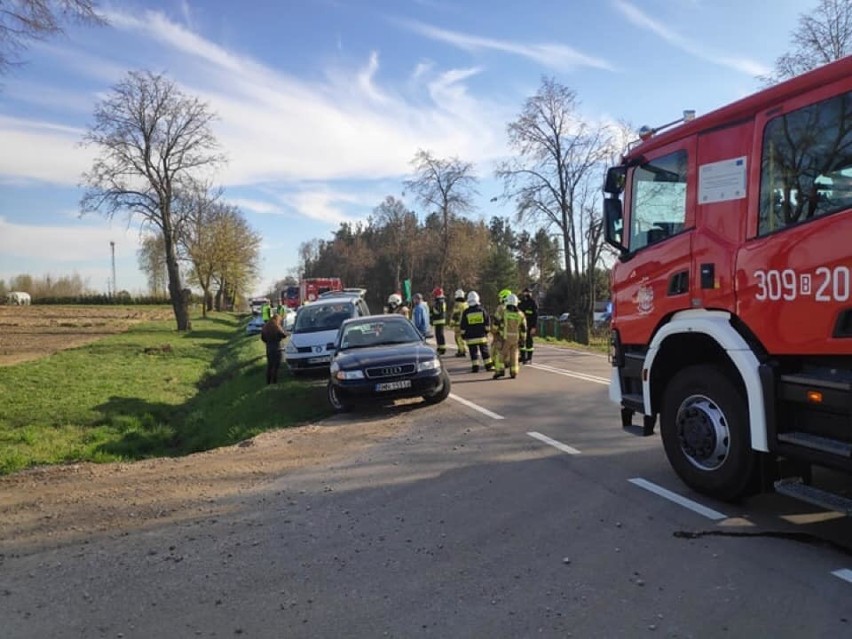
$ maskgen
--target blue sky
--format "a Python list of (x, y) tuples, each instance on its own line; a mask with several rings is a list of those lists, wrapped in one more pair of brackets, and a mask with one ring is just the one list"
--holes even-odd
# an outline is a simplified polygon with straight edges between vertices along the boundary
[(315, 238), (328, 239), (341, 221), (363, 221), (387, 195), (401, 196), (417, 148), (473, 162), (481, 181), (478, 217), (512, 214), (489, 200), (502, 189), (492, 178), (495, 163), (507, 154), (505, 129), (547, 75), (577, 91), (584, 116), (594, 121), (626, 120), (636, 127), (673, 121), (686, 108), (702, 114), (758, 90), (756, 75), (769, 71), (776, 57), (785, 51), (799, 15), (816, 4), (805, 0), (465, 0), (142, 0), (101, 4), (112, 24), (107, 28), (70, 27), (64, 36), (33, 44), (24, 54), (28, 63), (0, 79), (0, 279), (19, 274), (82, 275), (95, 290), (106, 291), (110, 270), (110, 240), (116, 244), (117, 287), (143, 293), (146, 279), (137, 267), (138, 223), (119, 216), (111, 221), (94, 214), (79, 218), (80, 174), (90, 166), (94, 151), (79, 146), (97, 101), (132, 68), (165, 73), (186, 92), (203, 98), (218, 116), (214, 131), (229, 161), (216, 175), (227, 196), (262, 236), (262, 277), (256, 291), (295, 271), (299, 244)]

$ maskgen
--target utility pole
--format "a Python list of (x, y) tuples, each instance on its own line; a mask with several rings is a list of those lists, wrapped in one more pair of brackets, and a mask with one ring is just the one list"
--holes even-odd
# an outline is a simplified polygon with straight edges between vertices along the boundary
[(116, 278), (115, 255), (115, 245), (114, 241), (110, 241), (111, 253), (112, 283), (112, 294), (114, 297), (117, 293)]

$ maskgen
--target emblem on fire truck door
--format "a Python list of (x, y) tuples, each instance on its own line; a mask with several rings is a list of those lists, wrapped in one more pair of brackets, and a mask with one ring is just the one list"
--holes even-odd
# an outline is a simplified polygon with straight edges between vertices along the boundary
[(648, 282), (646, 277), (641, 283), (634, 297), (634, 301), (637, 305), (638, 314), (644, 315), (652, 313), (654, 309), (654, 296), (653, 289)]

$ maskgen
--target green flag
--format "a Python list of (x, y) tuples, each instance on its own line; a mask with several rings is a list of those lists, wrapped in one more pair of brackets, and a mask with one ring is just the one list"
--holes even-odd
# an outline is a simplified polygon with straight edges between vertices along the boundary
[(406, 278), (403, 282), (403, 298), (406, 302), (410, 301), (412, 297), (411, 290), (411, 280)]

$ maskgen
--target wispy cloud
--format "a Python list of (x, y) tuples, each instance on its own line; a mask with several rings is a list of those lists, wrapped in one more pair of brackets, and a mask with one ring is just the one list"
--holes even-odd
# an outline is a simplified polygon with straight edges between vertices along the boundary
[(430, 146), (440, 155), (460, 155), (476, 162), (485, 162), (504, 153), (503, 129), (506, 113), (501, 107), (469, 96), (461, 85), (474, 73), (470, 70), (435, 70), (424, 65), (414, 80), (424, 91), (414, 96), (410, 86), (396, 88), (380, 84), (381, 57), (376, 51), (356, 69), (335, 67), (327, 70), (325, 82), (303, 80), (268, 67), (247, 56), (226, 49), (173, 22), (160, 13), (146, 12), (139, 17), (121, 13), (109, 15), (114, 26), (159, 44), (176, 55), (174, 78), (190, 92), (207, 100), (219, 117), (216, 133), (231, 160), (220, 177), (228, 184), (244, 184), (274, 180), (321, 180), (405, 175), (410, 170), (409, 161), (419, 147)]
[(443, 42), (468, 51), (492, 50), (515, 55), (531, 60), (549, 68), (563, 71), (581, 67), (588, 67), (612, 70), (612, 66), (606, 61), (600, 58), (585, 54), (569, 46), (555, 43), (540, 43), (530, 44), (490, 38), (444, 29), (417, 21), (401, 19), (395, 19), (396, 23), (427, 38)]
[(82, 169), (90, 164), (94, 156), (91, 150), (78, 147), (78, 143), (84, 130), (51, 123), (0, 116), (0, 139), (5, 150), (0, 156), (0, 175), (6, 180), (35, 180), (66, 185), (73, 185), (79, 182)]
[(80, 220), (66, 225), (31, 225), (14, 223), (0, 216), (0, 253), (3, 257), (3, 270), (9, 270), (9, 263), (27, 259), (39, 260), (44, 258), (47, 250), (52, 262), (77, 262), (84, 263), (92, 260), (93, 255), (102, 255), (104, 264), (108, 265), (109, 242), (115, 242), (117, 256), (129, 256), (134, 258), (139, 245), (139, 235), (138, 226), (127, 227), (117, 220), (111, 224), (104, 225), (102, 218), (97, 225)]
[(628, 21), (640, 28), (653, 33), (673, 46), (693, 56), (718, 65), (728, 67), (740, 72), (755, 76), (768, 74), (771, 70), (762, 63), (746, 58), (720, 54), (707, 50), (699, 44), (683, 36), (650, 17), (635, 6), (625, 0), (613, 0), (613, 5)]

